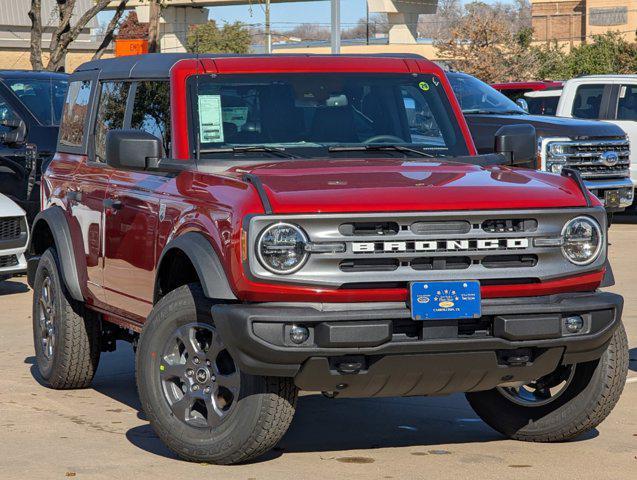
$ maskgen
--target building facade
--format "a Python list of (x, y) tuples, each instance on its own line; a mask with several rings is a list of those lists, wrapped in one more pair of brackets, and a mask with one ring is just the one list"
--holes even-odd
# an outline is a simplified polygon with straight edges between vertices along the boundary
[(620, 32), (626, 40), (635, 41), (637, 30), (637, 0), (531, 0), (532, 8), (532, 26), (534, 30), (534, 40), (542, 42), (556, 41), (562, 43), (578, 44), (595, 35), (610, 32)]

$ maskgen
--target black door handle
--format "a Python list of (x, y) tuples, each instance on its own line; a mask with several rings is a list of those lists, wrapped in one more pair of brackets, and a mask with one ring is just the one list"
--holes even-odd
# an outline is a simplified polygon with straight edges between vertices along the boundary
[(69, 201), (80, 202), (82, 201), (82, 192), (80, 191), (68, 191), (67, 193), (67, 197)]
[(123, 207), (123, 203), (119, 200), (113, 199), (104, 199), (103, 202), (103, 206), (108, 210), (119, 210)]

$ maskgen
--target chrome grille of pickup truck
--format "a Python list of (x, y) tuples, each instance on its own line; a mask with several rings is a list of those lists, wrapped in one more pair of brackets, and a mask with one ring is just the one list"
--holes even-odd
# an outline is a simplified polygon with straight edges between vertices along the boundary
[(303, 267), (288, 276), (271, 273), (260, 264), (256, 255), (248, 255), (246, 269), (253, 277), (270, 281), (345, 288), (361, 285), (371, 289), (375, 285), (407, 285), (410, 281), (431, 280), (476, 279), (486, 283), (519, 283), (536, 282), (600, 269), (604, 264), (605, 252), (591, 266), (577, 267), (564, 258), (558, 243), (536, 240), (559, 239), (565, 223), (581, 214), (594, 217), (605, 232), (606, 216), (603, 207), (588, 208), (531, 210), (523, 211), (492, 211), (365, 214), (261, 215), (250, 218), (248, 234), (248, 252), (256, 252), (260, 232), (274, 223), (283, 222), (299, 225), (314, 246), (336, 246), (340, 248), (321, 248), (319, 253), (311, 253)]
[(562, 150), (562, 154), (568, 166), (579, 170), (584, 179), (622, 178), (630, 176), (630, 148), (628, 140), (621, 139), (617, 140), (596, 140), (551, 142), (550, 146)]

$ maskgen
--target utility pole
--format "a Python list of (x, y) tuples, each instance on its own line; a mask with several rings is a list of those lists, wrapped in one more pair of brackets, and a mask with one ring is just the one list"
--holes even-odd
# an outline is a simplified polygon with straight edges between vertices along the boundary
[(272, 51), (272, 40), (271, 27), (270, 8), (271, 0), (265, 0), (265, 26), (266, 48), (266, 53), (271, 55)]
[(341, 44), (341, 36), (340, 13), (340, 0), (331, 0), (331, 54), (340, 54)]
[(365, 5), (366, 3), (366, 44), (369, 45), (370, 43), (370, 14), (368, 1), (366, 0)]
[(162, 0), (151, 0), (149, 7), (149, 36), (148, 53), (157, 53), (160, 51), (159, 44), (159, 35), (161, 7), (160, 2)]

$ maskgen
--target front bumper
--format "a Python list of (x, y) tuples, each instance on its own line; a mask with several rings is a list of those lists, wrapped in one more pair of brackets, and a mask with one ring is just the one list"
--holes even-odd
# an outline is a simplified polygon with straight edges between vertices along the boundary
[[(553, 371), (560, 364), (590, 361), (600, 357), (621, 320), (623, 301), (621, 296), (605, 292), (566, 294), (543, 297), (483, 300), (483, 316), (477, 320), (417, 322), (410, 319), (410, 310), (403, 304), (225, 304), (212, 306), (213, 319), (231, 354), (243, 372), (258, 375), (294, 377), (296, 385), (305, 390), (335, 392), (342, 396), (368, 396), (427, 395), (486, 390), (505, 383), (534, 380)], [(568, 334), (563, 326), (564, 317), (580, 314), (586, 325), (580, 334)], [(306, 326), (311, 334), (303, 345), (294, 345), (289, 338), (289, 330), (293, 324)]]
[[(585, 180), (584, 183), (589, 190), (602, 201), (609, 212), (619, 211), (629, 207), (633, 204), (634, 198), (634, 186), (633, 181), (629, 178), (617, 178), (619, 179), (599, 180)], [(609, 200), (614, 196), (606, 192), (616, 192), (617, 203), (613, 204), (609, 204)]]

